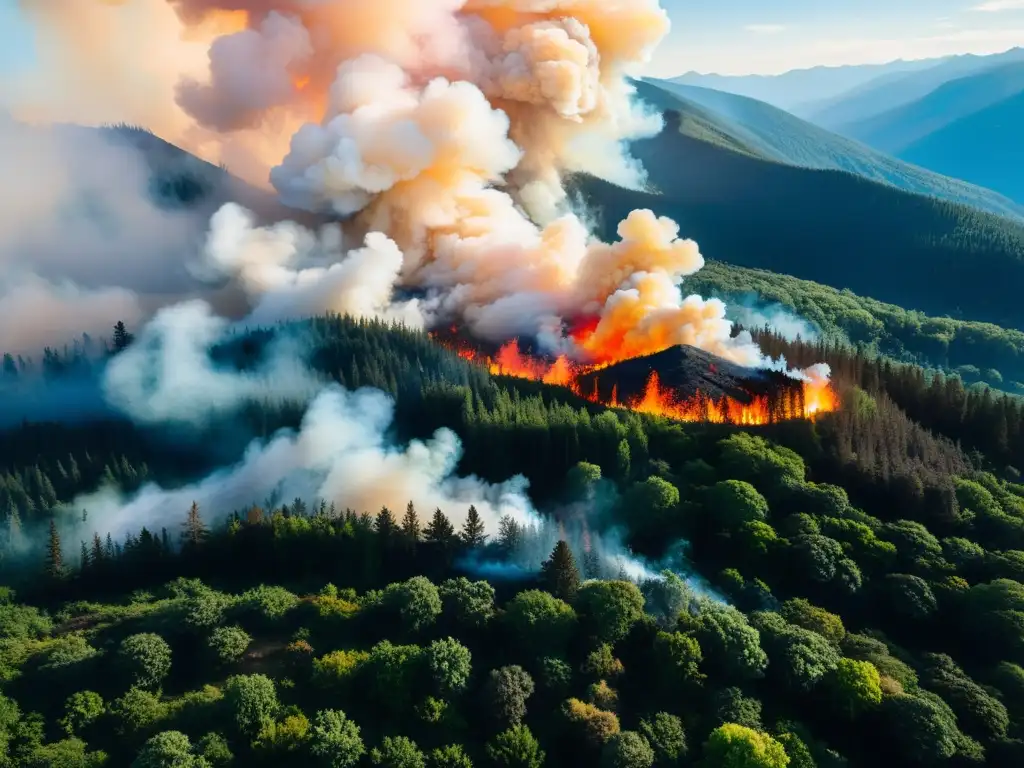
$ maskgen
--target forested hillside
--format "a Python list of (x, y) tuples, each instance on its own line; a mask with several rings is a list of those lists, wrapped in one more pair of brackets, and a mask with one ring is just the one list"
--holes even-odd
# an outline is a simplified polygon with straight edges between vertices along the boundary
[(781, 272), (915, 310), (1019, 328), (1024, 324), (1016, 289), (1024, 278), (1024, 225), (928, 197), (913, 195), (842, 172), (809, 170), (761, 160), (679, 133), (680, 114), (670, 112), (666, 130), (654, 139), (636, 143), (632, 151), (641, 159), (658, 194), (626, 190), (595, 179), (579, 179), (576, 186), (595, 207), (605, 236), (630, 209), (647, 207), (678, 220), (685, 235), (696, 240), (707, 257), (733, 264)]
[[(796, 321), (796, 334), (801, 332), (799, 320), (811, 322), (810, 331), (906, 362), (954, 371), (969, 383), (984, 380), (995, 387), (1024, 392), (1024, 333), (990, 324), (927, 315), (809, 281), (758, 269), (751, 269), (710, 260), (701, 271), (685, 280), (683, 290), (724, 299), (738, 321), (755, 323)], [(779, 316), (779, 310), (792, 313), (791, 317)]]
[[(0, 610), (0, 752), (7, 764), (33, 766), (473, 766), (750, 767), (1012, 765), (1024, 761), (1024, 586), (1024, 489), (1006, 456), (1022, 456), (1022, 411), (1011, 402), (963, 392), (958, 379), (926, 381), (919, 369), (898, 368), (844, 348), (759, 338), (770, 353), (832, 362), (844, 408), (816, 420), (756, 429), (677, 423), (584, 403), (563, 388), (491, 377), (417, 333), (372, 323), (323, 318), (273, 332), (308, 333), (316, 369), (350, 387), (372, 385), (397, 396), (396, 439), (404, 441), (447, 425), (464, 441), (458, 471), (497, 481), (522, 471), (548, 524), (524, 528), (509, 518), (486, 526), (473, 509), (343, 509), (322, 499), (255, 499), (243, 509), (191, 507), (125, 537), (109, 538), (93, 516), (61, 503), (104, 482), (135, 489), (149, 480), (177, 484), (208, 471), (189, 455), (212, 434), (157, 434), (102, 414), (88, 424), (24, 424), (6, 432), (0, 450), (5, 584)], [(47, 369), (14, 365), (7, 378), (38, 388), (100, 368), (133, 342), (123, 328), (102, 353), (49, 354)], [(256, 438), (295, 423), (299, 414), (254, 403), (232, 423), (233, 430)], [(238, 337), (215, 352), (218, 359), (246, 366), (274, 336), (259, 332)], [(169, 443), (179, 445), (179, 460), (164, 461)]]
[(702, 135), (691, 133), (686, 119), (695, 112), (716, 121), (719, 134), (733, 137), (732, 145), (741, 143), (756, 148), (760, 156), (790, 165), (813, 169), (846, 171), (870, 180), (888, 184), (905, 191), (933, 196), (949, 202), (962, 203), (990, 213), (1024, 219), (1024, 208), (997, 192), (914, 165), (838, 134), (826, 130), (764, 102), (714, 90), (683, 85), (661, 80), (647, 80), (637, 84), (641, 99), (683, 116), (682, 134), (706, 140)]

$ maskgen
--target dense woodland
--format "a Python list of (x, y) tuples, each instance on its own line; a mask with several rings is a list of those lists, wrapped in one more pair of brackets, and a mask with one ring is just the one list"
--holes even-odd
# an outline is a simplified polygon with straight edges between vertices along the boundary
[[(309, 341), (311, 365), (347, 387), (376, 386), (397, 397), (397, 440), (422, 437), (445, 425), (458, 432), (466, 449), (458, 470), (498, 482), (520, 471), (549, 522), (537, 528), (483, 521), (473, 510), (352, 509), (321, 499), (259, 500), (242, 509), (183, 508), (159, 527), (114, 538), (68, 501), (101, 485), (181, 484), (239, 457), (247, 441), (296, 424), (301, 413), (257, 403), (228, 420), (190, 434), (141, 428), (99, 411), (73, 422), (14, 424), (0, 438), (3, 593), (0, 597), (0, 764), (15, 766), (387, 766), (391, 768), (590, 766), (735, 768), (1024, 765), (1024, 487), (1017, 482), (1023, 438), (1017, 401), (965, 390), (957, 378), (928, 380), (924, 372), (835, 345), (794, 343), (760, 333), (765, 350), (801, 364), (825, 359), (833, 366), (844, 407), (817, 420), (753, 429), (672, 422), (594, 406), (559, 388), (490, 376), (412, 331), (337, 317), (239, 336), (215, 351), (217, 360), (245, 368), (275, 334), (300, 334)], [(5, 398), (66, 383), (94, 386), (105, 360), (133, 342), (122, 326), (111, 340), (5, 365)]]
[(901, 361), (954, 372), (967, 383), (986, 382), (996, 388), (1014, 392), (1024, 392), (1024, 332), (986, 323), (931, 316), (812, 282), (763, 270), (749, 269), (718, 262), (709, 262), (699, 272), (685, 280), (684, 290), (702, 295), (723, 298), (728, 306), (753, 302), (751, 310), (769, 314), (781, 309), (811, 323), (818, 335)]

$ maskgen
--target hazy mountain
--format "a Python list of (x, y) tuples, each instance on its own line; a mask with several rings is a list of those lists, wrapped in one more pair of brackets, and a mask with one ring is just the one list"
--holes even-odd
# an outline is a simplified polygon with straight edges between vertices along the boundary
[[(948, 201), (966, 204), (1000, 215), (1024, 216), (1024, 209), (998, 193), (920, 168), (818, 127), (771, 105), (741, 96), (659, 80), (647, 80), (638, 85), (642, 98), (664, 109), (675, 109), (681, 112), (688, 129), (698, 121), (705, 125), (709, 139), (729, 149), (738, 149), (765, 159), (813, 169), (848, 171), (871, 180), (891, 184), (906, 191), (935, 196)], [(699, 139), (703, 136), (691, 130), (689, 134)]]
[(875, 84), (868, 84), (833, 102), (817, 107), (803, 107), (800, 112), (801, 116), (825, 128), (839, 130), (844, 126), (866, 120), (920, 99), (947, 82), (979, 73), (997, 67), (1016, 62), (1024, 61), (1024, 48), (1017, 47), (1003, 53), (985, 56), (965, 55), (950, 58), (937, 63), (920, 71), (911, 72), (895, 78), (887, 78)]
[(1024, 91), (1024, 60), (986, 70), (980, 73), (946, 82), (919, 100), (869, 119), (841, 127), (843, 134), (890, 154), (899, 155), (910, 145), (961, 119)]
[(637, 192), (592, 179), (578, 180), (579, 189), (595, 207), (604, 236), (614, 236), (614, 225), (633, 208), (644, 207), (677, 219), (685, 236), (696, 239), (707, 258), (780, 272), (913, 309), (1024, 328), (1024, 308), (1019, 299), (1019, 286), (1024, 284), (1024, 224), (958, 204), (908, 192), (844, 171), (801, 167), (761, 156), (766, 142), (754, 143), (749, 131), (729, 132), (729, 122), (681, 97), (667, 114), (668, 124), (658, 137), (633, 144), (633, 152), (649, 171), (650, 192)]
[(900, 153), (909, 161), (957, 178), (984, 185), (1020, 202), (1024, 201), (1024, 90), (1015, 95), (950, 123), (913, 143)]
[(733, 76), (710, 73), (706, 74), (691, 71), (670, 80), (675, 83), (714, 89), (758, 99), (785, 109), (796, 109), (807, 103), (817, 103), (841, 94), (882, 76), (912, 72), (932, 66), (943, 59), (930, 59), (910, 62), (901, 60), (877, 65), (855, 65), (832, 67), (819, 66), (814, 68), (793, 70), (777, 75), (755, 75)]

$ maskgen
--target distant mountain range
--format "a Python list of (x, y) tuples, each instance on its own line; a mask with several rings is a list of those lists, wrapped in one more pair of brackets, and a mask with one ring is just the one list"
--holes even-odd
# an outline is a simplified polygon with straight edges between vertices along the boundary
[(929, 68), (946, 59), (929, 59), (916, 61), (897, 61), (876, 65), (856, 65), (832, 67), (823, 66), (789, 71), (778, 75), (751, 75), (735, 76), (689, 72), (669, 80), (674, 83), (713, 89), (757, 99), (785, 109), (803, 114), (801, 110), (805, 105), (812, 109), (835, 97), (870, 82), (891, 76), (897, 76)]
[(1024, 207), (991, 190), (946, 177), (900, 160), (814, 125), (766, 103), (714, 90), (683, 85), (670, 81), (648, 79), (638, 84), (641, 98), (666, 110), (682, 111), (683, 119), (695, 136), (702, 135), (711, 141), (758, 158), (811, 169), (848, 171), (873, 181), (888, 183), (905, 191), (934, 196), (952, 202), (966, 204), (995, 214), (1024, 217)]
[[(882, 161), (863, 146), (828, 134), (766, 105), (737, 97), (691, 90), (704, 104), (685, 97), (675, 85), (669, 90), (649, 81), (639, 84), (641, 97), (665, 110), (669, 124), (658, 137), (633, 144), (633, 152), (649, 171), (650, 192), (628, 190), (594, 179), (579, 179), (578, 188), (595, 208), (605, 236), (614, 236), (614, 225), (634, 207), (647, 207), (678, 220), (684, 235), (696, 239), (707, 257), (733, 264), (775, 271), (925, 312), (1024, 328), (1024, 306), (1018, 299), (1024, 280), (1024, 222), (980, 211), (972, 206), (911, 192), (846, 169), (857, 166), (879, 174), (892, 172), (872, 165)], [(731, 108), (733, 120), (708, 106), (714, 104)], [(755, 116), (771, 115), (777, 122), (759, 123)], [(950, 189), (965, 189), (961, 183), (946, 179)], [(844, 158), (842, 148), (861, 154)]]
[(1024, 91), (1024, 60), (984, 70), (980, 73), (947, 81), (918, 100), (867, 119), (848, 124), (839, 128), (843, 134), (890, 154), (899, 155), (911, 145), (965, 117), (985, 109)]
[(947, 83), (1015, 63), (1024, 62), (1024, 48), (1015, 48), (1003, 53), (986, 56), (965, 55), (948, 59), (922, 70), (868, 82), (823, 104), (805, 105), (795, 111), (801, 116), (825, 128), (844, 132), (847, 126), (854, 125), (921, 99)]

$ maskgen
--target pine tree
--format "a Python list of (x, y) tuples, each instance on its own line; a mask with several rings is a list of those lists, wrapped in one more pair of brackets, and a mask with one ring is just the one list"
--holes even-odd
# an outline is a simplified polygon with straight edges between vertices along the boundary
[(86, 542), (82, 539), (80, 550), (80, 560), (79, 567), (81, 571), (86, 571), (92, 566), (89, 550)]
[(187, 515), (187, 519), (183, 525), (182, 540), (184, 545), (188, 548), (194, 549), (200, 547), (207, 537), (207, 529), (201, 517), (200, 511), (197, 502), (193, 501)]
[(417, 514), (412, 501), (407, 504), (407, 508), (403, 518), (401, 527), (403, 539), (408, 546), (413, 547), (420, 541), (421, 535), (420, 525)]
[(468, 511), (466, 520), (461, 533), (461, 538), (466, 545), (472, 548), (482, 547), (487, 539), (483, 522), (475, 506), (471, 505)]
[(97, 567), (101, 565), (105, 557), (105, 553), (102, 541), (97, 531), (93, 537), (90, 558), (90, 562), (93, 567)]
[(51, 519), (49, 529), (49, 541), (46, 554), (45, 568), (45, 572), (48, 577), (55, 580), (61, 578), (64, 572), (64, 568), (60, 537), (55, 520)]
[(454, 527), (448, 518), (444, 514), (438, 507), (435, 511), (430, 523), (426, 528), (424, 533), (426, 541), (432, 543), (446, 546), (450, 545), (455, 537), (455, 531)]
[(581, 583), (580, 574), (569, 546), (564, 540), (559, 540), (553, 550), (550, 558), (541, 565), (541, 576), (549, 592), (559, 598), (568, 602), (572, 600), (578, 591)]
[(113, 346), (115, 352), (119, 352), (123, 350), (132, 343), (134, 336), (127, 331), (124, 321), (119, 321), (114, 325)]
[(522, 544), (523, 536), (523, 529), (514, 519), (507, 515), (499, 520), (499, 526), (498, 541), (501, 548), (507, 556), (514, 554)]
[(584, 578), (589, 579), (595, 579), (600, 578), (601, 570), (600, 565), (600, 561), (594, 548), (592, 546), (584, 552), (582, 565)]
[(116, 546), (112, 539), (112, 535), (108, 532), (106, 536), (104, 551), (104, 559), (108, 561), (112, 561), (118, 556), (118, 551)]
[(382, 541), (386, 542), (389, 541), (399, 528), (392, 512), (386, 507), (382, 507), (380, 511), (377, 515), (374, 522), (374, 529)]

